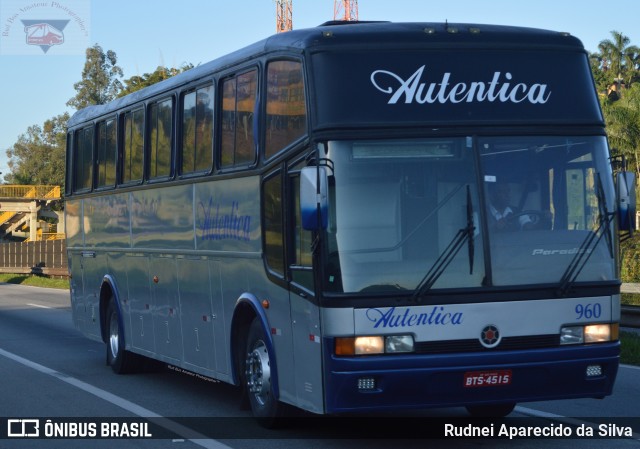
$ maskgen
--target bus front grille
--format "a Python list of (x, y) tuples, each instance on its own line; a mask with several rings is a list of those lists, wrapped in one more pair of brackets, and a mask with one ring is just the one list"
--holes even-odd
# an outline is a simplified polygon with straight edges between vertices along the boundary
[(548, 335), (508, 337), (503, 338), (497, 346), (492, 348), (485, 348), (478, 339), (415, 342), (415, 352), (419, 354), (438, 354), (468, 352), (498, 351), (513, 350), (536, 349), (558, 347), (560, 344), (560, 334), (552, 334)]

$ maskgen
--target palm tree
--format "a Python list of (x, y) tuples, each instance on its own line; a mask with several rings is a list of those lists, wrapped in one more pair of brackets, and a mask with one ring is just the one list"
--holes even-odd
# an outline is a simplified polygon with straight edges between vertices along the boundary
[(636, 84), (629, 89), (622, 100), (613, 103), (607, 102), (603, 102), (603, 111), (607, 125), (607, 131), (611, 146), (626, 156), (629, 163), (635, 165), (635, 171), (640, 176), (640, 85)]
[(618, 84), (625, 80), (624, 75), (629, 75), (629, 83), (633, 81), (633, 77), (637, 72), (639, 48), (635, 46), (630, 46), (630, 38), (618, 31), (611, 31), (612, 39), (606, 39), (601, 41), (598, 46), (602, 60), (603, 68), (610, 69), (613, 73), (615, 77), (614, 81)]

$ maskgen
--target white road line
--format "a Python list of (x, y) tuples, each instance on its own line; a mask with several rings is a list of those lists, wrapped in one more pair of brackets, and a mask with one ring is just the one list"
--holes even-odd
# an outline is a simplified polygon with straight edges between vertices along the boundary
[(55, 309), (52, 307), (46, 306), (37, 304), (29, 303), (26, 304), (26, 305), (38, 308), (49, 309)]
[(208, 449), (231, 449), (230, 447), (216, 440), (207, 438), (206, 436), (195, 434), (194, 431), (180, 424), (165, 418), (158, 414), (135, 403), (82, 381), (7, 351), (0, 349), (0, 355), (47, 375), (51, 376), (66, 383), (82, 390), (132, 413), (140, 417), (147, 418), (163, 418), (153, 422), (179, 435), (189, 435), (198, 437), (189, 439), (193, 443)]

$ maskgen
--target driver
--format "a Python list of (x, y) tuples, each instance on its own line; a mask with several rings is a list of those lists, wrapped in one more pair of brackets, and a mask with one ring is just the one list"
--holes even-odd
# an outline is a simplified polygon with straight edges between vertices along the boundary
[(512, 231), (533, 229), (535, 224), (532, 218), (526, 214), (518, 214), (516, 208), (509, 205), (510, 199), (510, 190), (508, 184), (504, 183), (496, 183), (489, 186), (489, 197), (490, 201), (489, 208), (489, 216), (492, 227), (501, 231)]

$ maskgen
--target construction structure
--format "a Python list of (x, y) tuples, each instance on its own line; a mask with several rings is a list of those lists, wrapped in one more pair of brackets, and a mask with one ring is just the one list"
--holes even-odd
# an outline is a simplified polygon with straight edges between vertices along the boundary
[(334, 0), (334, 20), (339, 21), (358, 21), (358, 0)]
[[(293, 9), (292, 0), (275, 0), (276, 6), (276, 32), (279, 33), (293, 30), (293, 24), (292, 13)], [(339, 21), (358, 21), (358, 0), (334, 0), (334, 20)]]
[(64, 221), (62, 217), (62, 212), (53, 210), (51, 206), (61, 198), (60, 186), (40, 185), (0, 185), (0, 240), (5, 241), (14, 241), (18, 240), (31, 241), (64, 239)]
[(292, 0), (276, 0), (276, 32), (279, 33), (293, 30), (292, 11)]

